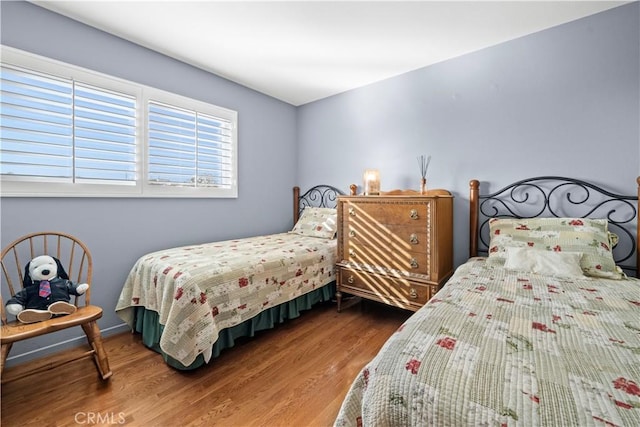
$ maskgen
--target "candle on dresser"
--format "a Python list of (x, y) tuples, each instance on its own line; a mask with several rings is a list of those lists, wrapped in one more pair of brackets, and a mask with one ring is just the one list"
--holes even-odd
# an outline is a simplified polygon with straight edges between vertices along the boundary
[(367, 169), (364, 173), (363, 179), (364, 183), (364, 195), (378, 195), (380, 192), (380, 182), (379, 171), (376, 169)]

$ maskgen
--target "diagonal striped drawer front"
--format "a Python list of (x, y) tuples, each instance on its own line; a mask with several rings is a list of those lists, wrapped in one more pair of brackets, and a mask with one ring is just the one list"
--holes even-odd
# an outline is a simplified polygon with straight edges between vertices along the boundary
[(351, 240), (346, 240), (344, 253), (345, 261), (359, 264), (375, 266), (383, 266), (387, 269), (405, 271), (413, 273), (429, 275), (429, 263), (427, 254), (423, 252), (414, 252), (394, 249), (389, 245), (375, 245), (365, 244)]
[(396, 225), (381, 225), (377, 228), (373, 228), (367, 224), (357, 221), (349, 221), (348, 226), (347, 239), (355, 243), (377, 246), (384, 246), (396, 251), (428, 253), (428, 233), (424, 225), (421, 227), (417, 225), (410, 226)]
[(406, 304), (424, 305), (431, 297), (436, 290), (431, 285), (418, 284), (406, 279), (398, 278), (390, 278), (386, 276), (354, 270), (346, 269), (340, 269), (340, 280), (345, 292), (349, 292), (349, 290), (360, 291), (373, 295), (384, 302), (389, 303), (394, 301)]
[(430, 203), (428, 200), (423, 203), (411, 202), (412, 201), (387, 203), (382, 202), (374, 203), (366, 201), (358, 202), (350, 202), (343, 213), (343, 222), (355, 221), (372, 224), (374, 227), (376, 224), (393, 225), (402, 225), (423, 224), (429, 219)]

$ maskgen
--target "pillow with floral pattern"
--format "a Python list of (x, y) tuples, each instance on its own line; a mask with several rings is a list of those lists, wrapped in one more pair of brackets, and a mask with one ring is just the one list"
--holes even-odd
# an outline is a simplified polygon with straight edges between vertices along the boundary
[(333, 208), (306, 207), (298, 221), (289, 233), (295, 234), (329, 239), (333, 239), (335, 237), (337, 230), (337, 210)]
[(615, 264), (612, 251), (613, 247), (612, 234), (608, 232), (608, 221), (604, 219), (576, 218), (495, 218), (490, 220), (490, 234), (489, 257), (495, 257), (506, 258), (506, 247), (526, 247), (533, 250), (541, 250), (561, 252), (575, 252), (583, 254), (580, 261), (580, 265), (585, 275), (590, 276), (614, 279), (620, 279), (625, 277), (624, 272)]

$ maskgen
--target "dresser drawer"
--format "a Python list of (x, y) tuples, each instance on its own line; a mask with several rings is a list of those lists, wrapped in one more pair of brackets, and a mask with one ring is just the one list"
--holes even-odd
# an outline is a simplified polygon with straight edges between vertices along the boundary
[(357, 295), (368, 297), (372, 296), (381, 301), (389, 304), (401, 306), (409, 309), (411, 305), (415, 309), (425, 304), (437, 290), (433, 285), (415, 283), (407, 279), (398, 278), (362, 271), (340, 268), (340, 290), (348, 293), (352, 292)]
[(365, 224), (356, 221), (346, 224), (347, 229), (345, 233), (346, 239), (357, 244), (363, 244), (373, 246), (382, 246), (392, 251), (398, 251), (422, 253), (426, 254), (428, 251), (429, 232), (423, 224), (417, 224), (409, 226), (399, 225), (380, 225), (375, 229)]
[(410, 273), (429, 275), (429, 259), (427, 254), (423, 252), (416, 252), (393, 248), (389, 244), (383, 245), (372, 245), (349, 239), (344, 241), (343, 256), (343, 260), (352, 263), (374, 266), (383, 266), (387, 269), (394, 270), (406, 271)]
[(429, 217), (429, 201), (422, 202), (402, 202), (402, 201), (387, 203), (361, 201), (363, 202), (350, 202), (344, 207), (342, 219), (344, 223), (353, 222), (366, 224), (379, 223), (385, 225), (398, 224), (402, 225), (421, 224), (424, 226)]

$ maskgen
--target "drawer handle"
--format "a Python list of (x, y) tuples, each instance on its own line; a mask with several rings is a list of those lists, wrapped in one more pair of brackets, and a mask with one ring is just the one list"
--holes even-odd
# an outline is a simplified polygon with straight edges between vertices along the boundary
[(410, 235), (409, 240), (410, 244), (417, 245), (419, 242), (417, 234), (414, 233)]
[(347, 281), (349, 284), (353, 284), (354, 283), (354, 279), (353, 275), (350, 275), (347, 280)]
[(417, 220), (419, 218), (418, 211), (415, 209), (411, 209), (409, 214), (411, 219), (413, 220)]
[(352, 207), (350, 207), (349, 210), (349, 215), (352, 216), (356, 216), (356, 212), (354, 208)]
[(349, 253), (350, 257), (355, 257), (356, 255), (356, 254), (355, 250), (351, 249), (349, 249)]
[(420, 266), (415, 258), (413, 258), (410, 260), (410, 264), (413, 269), (416, 269)]
[(354, 230), (350, 230), (349, 232), (349, 236), (351, 237), (355, 237), (356, 235), (356, 231)]
[(410, 298), (415, 299), (419, 298), (418, 297), (418, 294), (416, 290), (413, 287), (410, 291)]

